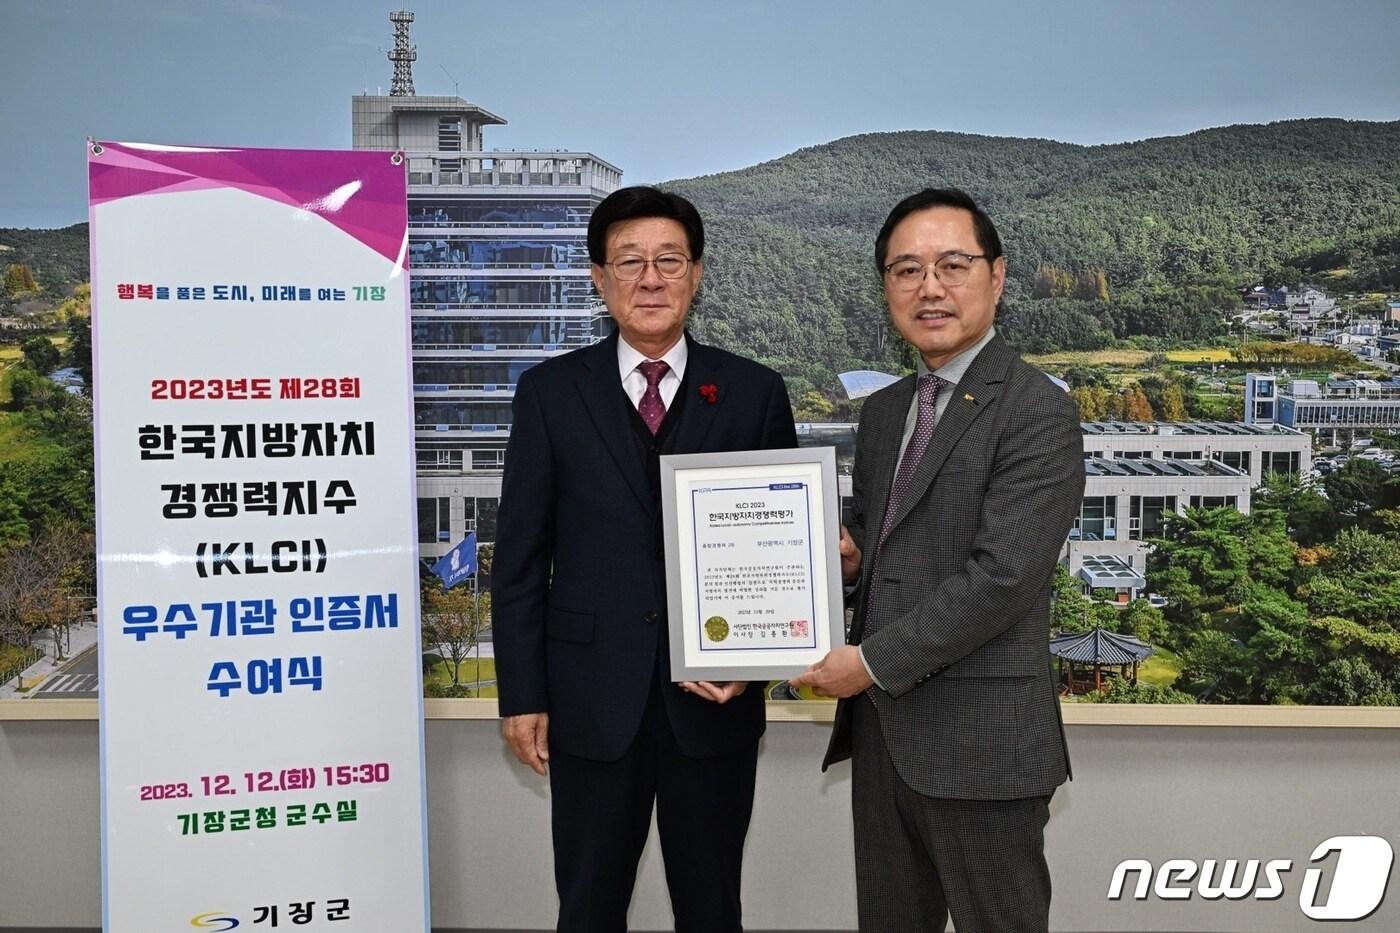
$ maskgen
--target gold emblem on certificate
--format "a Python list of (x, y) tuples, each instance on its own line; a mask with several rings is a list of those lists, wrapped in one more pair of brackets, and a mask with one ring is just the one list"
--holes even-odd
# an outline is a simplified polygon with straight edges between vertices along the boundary
[(726, 619), (721, 616), (712, 616), (705, 621), (704, 626), (706, 637), (713, 642), (722, 642), (729, 636), (729, 625)]

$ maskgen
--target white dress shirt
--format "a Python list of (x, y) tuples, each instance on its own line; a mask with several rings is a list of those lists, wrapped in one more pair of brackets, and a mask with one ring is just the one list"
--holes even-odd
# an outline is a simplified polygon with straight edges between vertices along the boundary
[[(653, 360), (634, 348), (619, 334), (617, 353), (620, 377), (623, 387), (634, 408), (638, 408), (647, 386), (647, 379), (638, 368), (640, 363)], [(669, 410), (681, 383), (688, 357), (688, 344), (683, 335), (659, 360), (668, 363), (669, 369), (661, 379), (658, 386), (663, 404)]]

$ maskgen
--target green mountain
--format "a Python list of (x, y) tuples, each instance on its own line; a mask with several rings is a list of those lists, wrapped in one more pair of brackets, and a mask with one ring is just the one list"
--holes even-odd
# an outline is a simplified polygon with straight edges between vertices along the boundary
[[(1177, 341), (1219, 336), (1243, 286), (1318, 281), (1335, 293), (1400, 289), (1400, 124), (1317, 119), (1209, 129), (1183, 136), (1091, 147), (1048, 141), (925, 131), (872, 134), (838, 140), (739, 171), (667, 183), (699, 204), (708, 225), (707, 271), (693, 323), (702, 338), (762, 359), (787, 375), (795, 398), (813, 387), (837, 399), (836, 372), (857, 368), (899, 369), (913, 364), (888, 326), (871, 252), (874, 234), (893, 203), (924, 186), (963, 187), (986, 206), (1000, 230), (1010, 266), (999, 327), (1023, 350), (1094, 349), (1137, 334)], [(52, 298), (88, 277), (87, 226), (81, 224), (59, 230), (0, 230), (0, 271), (13, 262), (28, 264), (40, 287)]]
[[(26, 265), (38, 287), (39, 296), (52, 301), (60, 300), (71, 293), (73, 286), (88, 281), (89, 275), (88, 226), (84, 223), (58, 229), (0, 228), (0, 274), (12, 265)], [(0, 310), (6, 297), (0, 288)]]
[(845, 138), (740, 171), (667, 183), (699, 206), (707, 221), (707, 271), (694, 321), (697, 334), (764, 359), (791, 377), (795, 396), (811, 386), (836, 395), (834, 373), (850, 368), (907, 366), (887, 326), (872, 254), (874, 234), (893, 203), (924, 186), (960, 186), (985, 205), (998, 226), (1010, 267), (1000, 326), (1012, 341), (1027, 351), (1098, 348), (1124, 336), (1145, 335), (1182, 340), (1207, 339), (1224, 331), (1223, 316), (1239, 304), (1239, 288), (1260, 281), (1287, 284), (1316, 279), (1337, 292), (1400, 288), (1400, 124), (1315, 119), (1210, 129), (1183, 136), (1099, 146), (929, 131), (873, 134)]

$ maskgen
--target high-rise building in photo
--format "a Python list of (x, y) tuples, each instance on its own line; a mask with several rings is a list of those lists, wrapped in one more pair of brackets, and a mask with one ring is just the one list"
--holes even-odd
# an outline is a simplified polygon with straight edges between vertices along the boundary
[(621, 170), (591, 153), (553, 150), (501, 151), (484, 149), (484, 128), (507, 123), (505, 119), (457, 96), (425, 96), (412, 93), (411, 63), (416, 53), (407, 43), (407, 22), (394, 21), (400, 37), (393, 53), (396, 93), (352, 98), (353, 148), (402, 151), (407, 160), (410, 275), (420, 551), (425, 560), (433, 560), (474, 529), (480, 542), (494, 541), (501, 468), (511, 424), (511, 403), (519, 375), (540, 361), (595, 342), (610, 332), (610, 320), (590, 281), (585, 232), (592, 209), (621, 183)]

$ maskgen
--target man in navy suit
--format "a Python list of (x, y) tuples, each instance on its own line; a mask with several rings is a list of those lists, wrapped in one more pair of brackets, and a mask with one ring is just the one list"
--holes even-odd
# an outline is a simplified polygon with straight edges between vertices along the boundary
[(757, 748), (765, 724), (762, 690), (744, 683), (671, 683), (658, 457), (665, 454), (795, 447), (797, 438), (782, 377), (761, 365), (696, 341), (685, 332), (685, 321), (702, 276), (703, 224), (695, 207), (683, 198), (645, 186), (613, 192), (592, 214), (588, 236), (593, 281), (617, 325), (617, 333), (599, 344), (541, 363), (519, 378), (512, 433), (506, 456), (492, 586), (495, 652), (503, 735), (521, 761), (550, 780), (555, 870), (562, 933), (611, 933), (626, 930), (626, 915), (654, 803), (677, 933), (723, 933), (742, 930), (739, 894), (743, 847), (752, 805)]

